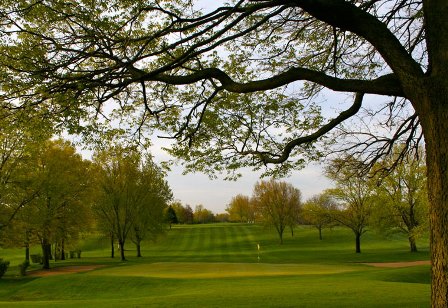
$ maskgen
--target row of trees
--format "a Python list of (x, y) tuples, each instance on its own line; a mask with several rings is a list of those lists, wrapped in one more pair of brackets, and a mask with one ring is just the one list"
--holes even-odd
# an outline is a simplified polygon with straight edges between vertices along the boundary
[[(326, 190), (322, 193), (312, 197), (302, 204), (300, 191), (289, 184), (272, 180), (259, 182), (255, 185), (252, 197), (238, 195), (233, 198), (226, 209), (232, 221), (247, 222), (261, 221), (275, 228), (282, 244), (284, 230), (289, 227), (292, 232), (297, 223), (313, 225), (318, 229), (320, 240), (324, 228), (338, 225), (346, 227), (353, 231), (355, 238), (355, 248), (357, 253), (361, 253), (361, 237), (369, 228), (388, 234), (398, 232), (404, 233), (408, 238), (411, 252), (417, 251), (416, 241), (428, 228), (428, 202), (426, 196), (426, 169), (421, 157), (407, 157), (402, 163), (391, 168), (396, 161), (396, 157), (390, 157), (377, 163), (370, 173), (366, 174), (361, 171), (362, 164), (349, 158), (333, 160), (331, 164), (326, 168), (326, 175), (335, 182), (335, 188)], [(399, 156), (400, 150), (396, 149), (395, 154)]]
[(198, 224), (218, 222), (224, 222), (228, 221), (227, 215), (223, 214), (215, 214), (211, 211), (207, 209), (201, 204), (195, 206), (194, 211), (187, 203), (184, 207), (180, 201), (176, 201), (171, 203), (169, 207), (167, 212), (166, 219), (169, 223), (190, 224)]
[(43, 268), (50, 268), (49, 259), (65, 259), (67, 249), (75, 250), (81, 234), (96, 228), (110, 236), (113, 257), (114, 241), (118, 242), (123, 261), (126, 241), (130, 237), (137, 247), (137, 253), (140, 257), (140, 247), (142, 239), (152, 239), (163, 231), (163, 217), (165, 209), (172, 196), (170, 188), (164, 179), (164, 174), (152, 161), (149, 155), (143, 157), (136, 148), (111, 145), (96, 151), (92, 161), (83, 159), (71, 143), (63, 140), (50, 140), (46, 134), (39, 142), (26, 141), (20, 144), (17, 140), (13, 141), (5, 134), (1, 135), (6, 137), (0, 141), (0, 156), (3, 160), (0, 170), (1, 185), (0, 204), (0, 244), (4, 246), (25, 246), (25, 259), (29, 262), (29, 245), (40, 244), (42, 248), (42, 258)]

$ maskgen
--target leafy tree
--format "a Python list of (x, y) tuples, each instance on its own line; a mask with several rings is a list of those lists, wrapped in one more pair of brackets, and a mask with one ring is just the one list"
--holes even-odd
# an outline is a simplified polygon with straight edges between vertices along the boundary
[(182, 224), (186, 223), (185, 213), (186, 211), (182, 204), (178, 199), (170, 204), (170, 206), (174, 211), (175, 212), (178, 223)]
[(305, 202), (302, 209), (302, 216), (305, 223), (315, 226), (318, 230), (319, 234), (319, 239), (322, 240), (322, 229), (329, 226), (333, 224), (330, 213), (336, 209), (337, 205), (333, 199), (328, 191), (312, 197)]
[(375, 216), (376, 221), (375, 225), (381, 229), (387, 231), (397, 230), (406, 234), (408, 237), (411, 253), (417, 251), (416, 239), (427, 229), (428, 221), (428, 209), (426, 175), (426, 168), (423, 159), (424, 155), (417, 157), (406, 157), (403, 162), (385, 174), (377, 170), (388, 170), (395, 160), (394, 154), (398, 155), (399, 151), (396, 148), (392, 156), (377, 163), (376, 167), (377, 171), (376, 176), (379, 185), (375, 186), (376, 196)]
[(290, 226), (295, 219), (297, 210), (301, 205), (301, 192), (290, 184), (283, 182), (276, 181), (272, 179), (268, 181), (261, 181), (256, 183), (254, 189), (252, 199), (259, 214), (264, 223), (275, 228), (278, 234), (281, 244), (283, 244), (283, 233), (286, 227)]
[(232, 221), (230, 219), (230, 215), (227, 213), (220, 213), (215, 215), (215, 221), (218, 222), (228, 222)]
[(176, 212), (172, 206), (170, 205), (167, 209), (165, 214), (166, 220), (169, 224), (171, 230), (172, 224), (176, 224), (180, 222), (178, 221), (177, 217)]
[(192, 208), (188, 204), (185, 206), (184, 217), (184, 222), (187, 224), (193, 224), (194, 220), (194, 213)]
[[(411, 1), (373, 0), (248, 0), (229, 3), (210, 12), (199, 12), (192, 1), (175, 0), (162, 2), (115, 0), (89, 2), (41, 1), (37, 2), (4, 0), (0, 6), (1, 32), (0, 73), (3, 99), (2, 104), (12, 109), (29, 107), (34, 110), (47, 105), (61, 123), (67, 123), (72, 131), (82, 131), (80, 119), (94, 119), (101, 114), (103, 105), (114, 99), (127, 112), (140, 111), (139, 127), (143, 129), (148, 115), (154, 115), (162, 128), (180, 141), (171, 153), (186, 160), (186, 169), (213, 172), (227, 168), (232, 172), (244, 165), (255, 166), (278, 162), (278, 173), (300, 166), (307, 158), (316, 158), (316, 141), (343, 122), (362, 111), (364, 93), (396, 97), (384, 105), (377, 103), (368, 114), (389, 126), (385, 136), (378, 137), (376, 132), (362, 130), (358, 146), (348, 147), (373, 164), (379, 156), (389, 152), (395, 142), (405, 139), (411, 147), (425, 139), (430, 209), (432, 264), (432, 306), (444, 307), (448, 306), (448, 230), (444, 227), (448, 217), (448, 183), (446, 169), (448, 164), (447, 89), (448, 8), (445, 0)], [(304, 101), (312, 98), (324, 88), (354, 94), (354, 104), (325, 122), (317, 107)], [(383, 113), (391, 121), (384, 121)]]
[(171, 204), (171, 206), (174, 210), (176, 214), (177, 220), (178, 218), (179, 223), (184, 224), (192, 224), (193, 222), (193, 218), (194, 214), (192, 208), (188, 205), (183, 206), (180, 201), (176, 201)]
[(197, 223), (201, 224), (205, 223), (209, 223), (214, 222), (215, 217), (214, 216), (213, 212), (212, 212), (204, 207), (204, 206), (200, 204), (195, 206), (194, 215), (193, 214), (194, 222)]
[(230, 202), (226, 208), (226, 210), (230, 217), (231, 221), (245, 222), (248, 223), (254, 221), (254, 209), (249, 197), (241, 194), (239, 194), (232, 198)]
[(131, 236), (137, 247), (137, 255), (141, 257), (140, 245), (142, 240), (147, 236), (153, 237), (160, 232), (163, 221), (163, 213), (167, 203), (171, 198), (171, 192), (159, 168), (155, 166), (150, 157), (143, 158), (136, 148), (117, 145), (108, 147), (95, 153), (94, 160), (100, 169), (99, 181), (100, 185), (100, 193), (95, 205), (95, 210), (103, 225), (107, 226), (110, 233), (119, 243), (121, 260), (125, 260), (125, 248), (126, 240)]
[(356, 253), (361, 253), (361, 236), (366, 232), (373, 206), (372, 196), (372, 192), (370, 184), (370, 180), (367, 175), (360, 174), (356, 167), (358, 162), (354, 161), (349, 158), (333, 160), (326, 170), (326, 175), (336, 183), (336, 188), (327, 190), (331, 197), (336, 199), (339, 203), (337, 207), (330, 212), (331, 218), (340, 224), (352, 230), (355, 236), (355, 247)]
[(35, 232), (42, 246), (43, 268), (49, 269), (49, 261), (52, 257), (51, 248), (52, 242), (60, 245), (61, 253), (63, 253), (66, 242), (75, 241), (80, 231), (88, 225), (90, 215), (89, 210), (88, 196), (91, 188), (89, 175), (89, 163), (85, 162), (70, 143), (62, 140), (48, 141), (37, 151), (33, 154), (27, 175), (28, 181), (24, 195), (30, 193), (35, 196), (21, 212), (22, 223), (26, 224), (26, 232)]
[(141, 257), (141, 242), (145, 239), (156, 240), (157, 236), (164, 232), (165, 223), (164, 216), (168, 203), (172, 198), (172, 193), (170, 188), (164, 177), (165, 175), (160, 168), (155, 165), (150, 156), (147, 156), (142, 164), (140, 168), (138, 183), (141, 187), (143, 191), (146, 190), (146, 194), (143, 194), (136, 205), (138, 208), (139, 215), (135, 219), (131, 233), (131, 240), (135, 243), (137, 250), (137, 257)]
[(0, 113), (0, 123), (1, 127), (0, 138), (0, 210), (2, 213), (0, 216), (0, 230), (10, 224), (14, 218), (20, 211), (26, 205), (36, 196), (32, 193), (24, 194), (24, 188), (29, 185), (29, 180), (26, 173), (29, 172), (31, 161), (31, 155), (48, 139), (51, 134), (51, 130), (45, 120), (42, 123), (22, 112), (13, 117), (3, 110)]

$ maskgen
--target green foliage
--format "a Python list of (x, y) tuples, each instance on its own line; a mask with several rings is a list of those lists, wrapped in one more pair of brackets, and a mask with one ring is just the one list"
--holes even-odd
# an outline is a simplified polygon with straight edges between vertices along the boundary
[(0, 259), (0, 278), (3, 277), (7, 270), (9, 266), (10, 262), (2, 259), (1, 257)]
[(165, 217), (167, 222), (171, 225), (171, 224), (175, 224), (179, 223), (176, 213), (172, 206), (168, 206), (168, 208), (166, 210)]
[(247, 223), (255, 221), (256, 215), (255, 208), (249, 197), (240, 194), (231, 198), (230, 202), (226, 208), (226, 211), (229, 215), (230, 221), (237, 222), (245, 222)]
[(280, 182), (272, 179), (269, 181), (261, 181), (256, 183), (254, 188), (252, 200), (253, 203), (257, 212), (264, 223), (269, 226), (273, 226), (277, 232), (281, 243), (283, 243), (283, 233), (286, 227), (290, 227), (293, 228), (298, 222), (298, 215), (301, 205), (301, 192), (290, 184), (285, 182)]
[(172, 193), (162, 171), (152, 160), (150, 154), (145, 157), (134, 146), (125, 146), (118, 144), (113, 145), (109, 140), (103, 149), (96, 152), (94, 157), (100, 190), (95, 201), (94, 210), (104, 232), (111, 234), (117, 239), (120, 246), (121, 258), (125, 259), (124, 252), (126, 240), (130, 237), (136, 244), (138, 249), (142, 240), (146, 238), (154, 239), (164, 231), (164, 211), (172, 197)]
[(324, 228), (333, 226), (336, 222), (332, 218), (331, 213), (337, 208), (337, 204), (331, 196), (330, 191), (326, 191), (318, 195), (312, 197), (304, 203), (301, 213), (301, 219), (304, 223), (309, 224), (314, 226), (318, 229), (319, 233), (319, 239), (323, 240), (322, 239), (322, 229)]
[(195, 208), (193, 215), (193, 222), (196, 223), (202, 224), (207, 223), (211, 223), (215, 221), (215, 217), (213, 212), (207, 209), (202, 205), (196, 205)]
[(421, 148), (419, 152), (419, 156), (407, 156), (398, 164), (395, 163), (405, 146), (397, 146), (391, 155), (380, 161), (376, 164), (371, 172), (372, 175), (377, 182), (372, 188), (376, 194), (376, 200), (371, 221), (373, 227), (381, 232), (385, 234), (392, 234), (395, 232), (401, 232), (407, 235), (409, 239), (411, 251), (417, 251), (416, 240), (428, 230), (429, 220), (429, 203), (427, 197), (426, 167), (424, 163), (424, 154)]

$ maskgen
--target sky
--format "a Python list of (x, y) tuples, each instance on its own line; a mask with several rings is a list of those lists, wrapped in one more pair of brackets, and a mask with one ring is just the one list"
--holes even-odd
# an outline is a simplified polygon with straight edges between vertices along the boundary
[[(251, 196), (255, 184), (259, 179), (259, 173), (248, 170), (244, 170), (242, 177), (236, 181), (225, 181), (221, 179), (211, 180), (204, 174), (197, 174), (181, 175), (179, 168), (168, 174), (167, 180), (173, 192), (175, 198), (181, 201), (183, 205), (189, 204), (193, 209), (195, 205), (201, 204), (216, 214), (225, 212), (226, 205), (229, 204), (232, 197), (240, 194)], [(302, 192), (302, 202), (310, 197), (321, 192), (323, 190), (332, 186), (331, 182), (322, 175), (320, 167), (315, 165), (311, 165), (303, 169), (295, 172), (288, 178), (281, 179), (291, 184)]]
[[(256, 172), (249, 169), (241, 169), (242, 177), (235, 181), (229, 181), (223, 180), (223, 176), (211, 180), (207, 175), (200, 173), (182, 175), (183, 170), (182, 166), (174, 166), (168, 173), (166, 179), (173, 192), (174, 199), (179, 201), (184, 205), (188, 204), (194, 209), (195, 206), (200, 204), (216, 214), (225, 212), (226, 207), (234, 196), (241, 194), (251, 196), (255, 183), (260, 180), (261, 172)], [(322, 167), (316, 164), (310, 164), (304, 169), (292, 172), (290, 177), (281, 179), (280, 180), (290, 183), (301, 191), (302, 195), (302, 201), (305, 201), (312, 196), (321, 192), (325, 189), (332, 187), (332, 183), (322, 174)], [(170, 158), (168, 154), (161, 149), (162, 146), (167, 146), (166, 139), (158, 139), (154, 138), (151, 150), (155, 162), (159, 163)]]

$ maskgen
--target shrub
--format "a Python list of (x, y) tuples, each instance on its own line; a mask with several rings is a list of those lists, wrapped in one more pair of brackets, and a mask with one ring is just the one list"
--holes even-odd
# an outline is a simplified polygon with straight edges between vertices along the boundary
[(30, 264), (31, 263), (27, 260), (26, 260), (22, 263), (18, 265), (20, 273), (21, 276), (25, 276), (26, 275), (26, 271)]
[(5, 274), (9, 266), (10, 262), (8, 261), (4, 261), (4, 260), (0, 258), (0, 278)]
[(32, 262), (38, 264), (42, 264), (42, 256), (39, 254), (33, 254), (31, 255), (30, 255)]

